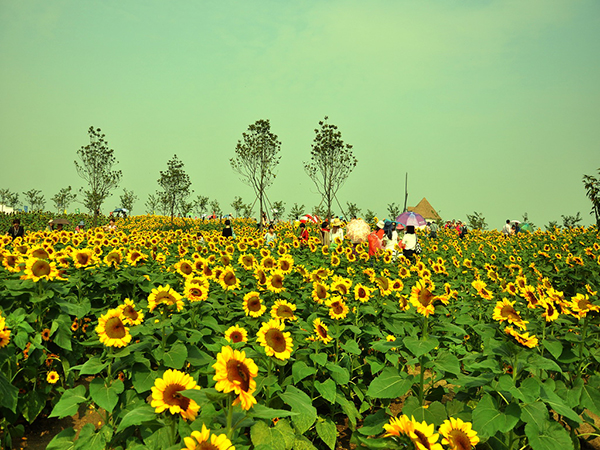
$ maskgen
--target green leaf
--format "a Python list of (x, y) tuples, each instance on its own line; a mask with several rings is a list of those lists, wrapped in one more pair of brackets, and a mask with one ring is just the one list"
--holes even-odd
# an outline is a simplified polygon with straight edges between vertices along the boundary
[(354, 340), (348, 340), (348, 341), (341, 345), (342, 349), (348, 353), (359, 355), (361, 354), (361, 350), (356, 341)]
[(71, 369), (79, 369), (79, 375), (94, 375), (100, 373), (104, 368), (108, 366), (108, 362), (102, 362), (99, 356), (94, 356), (84, 363), (83, 365), (74, 367)]
[(532, 353), (528, 358), (525, 367), (527, 371), (532, 372), (540, 369), (549, 371), (553, 371), (557, 372), (562, 373), (560, 366), (555, 362), (549, 359), (543, 357), (537, 353)]
[(158, 416), (154, 409), (149, 404), (144, 404), (129, 412), (124, 416), (117, 429), (117, 433), (125, 429), (130, 426), (137, 426), (149, 421), (156, 419)]
[(123, 381), (117, 380), (114, 381), (107, 387), (104, 380), (100, 378), (94, 378), (90, 384), (89, 389), (92, 399), (96, 404), (111, 414), (118, 402), (118, 394), (122, 393), (124, 389)]
[(531, 377), (524, 380), (519, 387), (518, 392), (515, 392), (514, 395), (521, 400), (526, 403), (531, 403), (535, 401), (539, 398), (540, 394), (541, 384), (536, 378)]
[(270, 428), (265, 422), (261, 421), (256, 422), (250, 429), (250, 435), (252, 443), (257, 450), (262, 444), (264, 449), (269, 448), (273, 450), (287, 450), (291, 449), (295, 438), (295, 434), (292, 428), (286, 419), (281, 419), (274, 427)]
[(317, 380), (315, 380), (314, 386), (324, 399), (331, 403), (335, 403), (336, 399), (336, 395), (337, 386), (335, 382), (331, 379), (327, 379), (326, 381), (322, 383)]
[(86, 390), (82, 384), (72, 389), (66, 390), (48, 417), (58, 417), (59, 419), (73, 415), (77, 412), (79, 404), (87, 401), (87, 397), (85, 396)]
[(73, 450), (75, 445), (74, 440), (77, 433), (75, 429), (71, 427), (62, 431), (53, 438), (50, 442), (46, 448), (46, 450)]
[(383, 370), (381, 374), (374, 379), (369, 386), (367, 392), (367, 396), (374, 398), (396, 398), (405, 394), (412, 387), (413, 381), (413, 377), (407, 375), (395, 368), (391, 367), (388, 367)]
[(552, 421), (545, 421), (543, 427), (539, 427), (533, 422), (528, 423), (525, 427), (525, 433), (533, 450), (554, 450), (558, 449), (565, 450), (574, 450), (574, 445), (567, 431), (559, 423)]
[(350, 379), (350, 375), (347, 369), (330, 362), (326, 364), (326, 368), (329, 372), (329, 375), (335, 380), (338, 385), (347, 385)]
[(362, 427), (358, 428), (358, 432), (366, 436), (373, 436), (381, 434), (384, 430), (383, 425), (389, 422), (389, 418), (384, 409), (380, 409), (374, 414), (372, 414), (366, 417), (363, 423)]
[(521, 420), (526, 423), (534, 423), (537, 427), (541, 429), (548, 420), (549, 416), (548, 410), (546, 404), (540, 401), (538, 401), (531, 403), (521, 404)]
[(348, 417), (350, 427), (353, 431), (356, 426), (357, 420), (361, 418), (361, 415), (357, 409), (353, 402), (350, 401), (345, 397), (339, 394), (336, 398), (336, 403), (340, 405), (344, 414)]
[(559, 359), (561, 355), (563, 350), (563, 346), (561, 342), (558, 340), (553, 340), (549, 338), (546, 338), (542, 343), (543, 347), (556, 359)]
[(446, 373), (459, 374), (461, 373), (460, 362), (458, 358), (454, 355), (446, 351), (442, 351), (437, 356), (434, 361), (434, 365), (437, 370), (440, 370)]
[(403, 342), (407, 349), (416, 357), (423, 355), (430, 352), (430, 351), (439, 346), (439, 342), (436, 338), (430, 337), (423, 339), (418, 338), (411, 336), (404, 338)]
[(177, 369), (181, 369), (186, 361), (188, 353), (187, 348), (183, 343), (177, 343), (170, 348), (163, 356), (163, 361), (165, 365), (170, 368)]
[(295, 384), (299, 383), (303, 379), (316, 373), (317, 369), (313, 367), (308, 366), (304, 361), (296, 361), (292, 367), (292, 373)]
[(520, 416), (520, 410), (518, 404), (512, 403), (506, 408), (505, 413), (499, 410), (496, 400), (490, 394), (485, 394), (479, 402), (473, 412), (473, 428), (476, 430), (483, 442), (500, 430), (503, 434), (511, 429), (518, 423)]
[(157, 372), (152, 371), (143, 364), (138, 363), (133, 365), (132, 372), (132, 379), (133, 385), (136, 391), (140, 394), (150, 390), (154, 386), (155, 380), (157, 377)]
[(3, 372), (0, 372), (0, 406), (1, 406), (10, 410), (14, 413), (16, 413), (16, 411), (18, 400), (18, 395), (19, 389), (13, 386)]
[(312, 404), (310, 397), (307, 394), (293, 386), (288, 386), (284, 393), (279, 394), (281, 399), (292, 408), (292, 411), (298, 413), (298, 415), (291, 418), (298, 433), (301, 434), (305, 433), (313, 424), (317, 417), (317, 410)]
[(287, 417), (297, 415), (297, 413), (288, 410), (276, 409), (270, 408), (261, 404), (256, 404), (247, 414), (247, 416), (255, 418), (273, 420), (271, 419)]
[(314, 353), (310, 354), (310, 358), (314, 361), (313, 362), (321, 366), (325, 366), (327, 363), (327, 354), (325, 353)]
[(546, 403), (555, 411), (559, 414), (564, 416), (572, 420), (577, 423), (581, 423), (581, 419), (572, 409), (567, 406), (564, 402), (555, 392), (551, 390), (547, 384), (542, 384), (540, 388), (540, 398)]
[(581, 406), (588, 409), (597, 415), (600, 415), (600, 392), (595, 388), (588, 385), (590, 384), (584, 384), (582, 390), (580, 402)]
[(29, 423), (33, 422), (43, 409), (46, 404), (47, 398), (47, 394), (35, 390), (27, 393), (24, 407), (22, 413), (25, 418)]
[(107, 448), (107, 443), (112, 436), (112, 429), (108, 426), (103, 426), (97, 433), (94, 424), (89, 423), (84, 425), (80, 432), (77, 440), (75, 444), (74, 450), (103, 450)]
[(317, 434), (322, 441), (332, 450), (334, 450), (337, 437), (337, 429), (335, 423), (328, 418), (327, 419), (318, 421), (316, 425)]

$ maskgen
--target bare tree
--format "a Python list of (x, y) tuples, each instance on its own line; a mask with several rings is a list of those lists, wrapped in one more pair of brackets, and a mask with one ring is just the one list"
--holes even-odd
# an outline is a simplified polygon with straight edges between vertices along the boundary
[(311, 158), (310, 162), (304, 162), (305, 171), (315, 184), (325, 203), (325, 207), (327, 218), (332, 216), (331, 206), (337, 193), (357, 164), (357, 160), (352, 153), (352, 146), (348, 144), (344, 144), (337, 126), (327, 123), (328, 117), (326, 116), (323, 121), (319, 121), (320, 129), (315, 129), (316, 136), (312, 145)]
[(159, 209), (160, 205), (160, 201), (158, 197), (158, 195), (150, 194), (148, 197), (148, 199), (145, 204), (147, 214), (155, 214), (157, 209)]
[(236, 156), (230, 160), (231, 166), (240, 175), (243, 182), (252, 187), (259, 201), (259, 218), (263, 214), (265, 203), (266, 190), (273, 182), (276, 175), (274, 171), (280, 160), (280, 155), (281, 143), (275, 134), (270, 131), (270, 124), (269, 120), (259, 120), (252, 124), (248, 128), (248, 132), (243, 133), (243, 139), (237, 143), (236, 150)]
[(198, 195), (194, 203), (194, 209), (199, 216), (203, 216), (206, 212), (207, 206), (208, 206), (209, 198), (204, 196)]
[(90, 140), (90, 144), (81, 147), (77, 152), (80, 161), (74, 161), (79, 176), (85, 180), (89, 189), (82, 189), (84, 196), (83, 202), (85, 207), (94, 214), (94, 223), (96, 223), (101, 207), (104, 202), (110, 195), (110, 191), (117, 188), (122, 176), (122, 171), (112, 169), (118, 162), (114, 156), (114, 150), (110, 149), (104, 135), (99, 128), (95, 129), (91, 126), (88, 131)]

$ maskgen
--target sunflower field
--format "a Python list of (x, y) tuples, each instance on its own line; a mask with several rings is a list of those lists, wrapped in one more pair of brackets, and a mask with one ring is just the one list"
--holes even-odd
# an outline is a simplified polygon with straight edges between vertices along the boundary
[(42, 416), (58, 419), (75, 415), (81, 408), (99, 411), (102, 422), (64, 430), (54, 437), (47, 449), (226, 449), (288, 450), (352, 448), (385, 449), (574, 449), (600, 435), (600, 305), (597, 294), (600, 277), (600, 246), (596, 227), (525, 233), (507, 239), (498, 232), (471, 232), (463, 239), (442, 232), (437, 239), (420, 238), (423, 253), (413, 261), (384, 252), (369, 258), (367, 244), (351, 245), (347, 240), (321, 248), (315, 229), (307, 245), (301, 245), (295, 225), (280, 222), (275, 243), (267, 246), (254, 222), (234, 220), (235, 239), (221, 237), (221, 224), (190, 219), (138, 216), (121, 220), (117, 231), (94, 228), (81, 233), (37, 231), (31, 225), (23, 239), (0, 238), (0, 447), (14, 448), (27, 427)]

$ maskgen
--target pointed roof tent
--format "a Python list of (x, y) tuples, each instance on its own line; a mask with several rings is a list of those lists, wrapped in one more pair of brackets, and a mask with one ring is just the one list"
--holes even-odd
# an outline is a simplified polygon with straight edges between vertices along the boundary
[(418, 204), (418, 205), (414, 207), (407, 207), (408, 211), (414, 212), (419, 214), (425, 218), (426, 220), (433, 221), (441, 220), (441, 217), (439, 215), (431, 205), (425, 197)]

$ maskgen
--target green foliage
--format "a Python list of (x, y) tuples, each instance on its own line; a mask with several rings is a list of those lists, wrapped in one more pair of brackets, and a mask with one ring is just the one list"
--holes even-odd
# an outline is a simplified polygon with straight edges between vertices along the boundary
[(295, 204), (291, 207), (290, 212), (288, 215), (288, 219), (293, 220), (299, 220), (301, 216), (302, 216), (306, 213), (305, 210), (305, 204), (299, 205), (297, 203), (293, 203)]
[(60, 189), (58, 193), (54, 195), (51, 199), (58, 213), (62, 213), (64, 211), (68, 209), (69, 205), (75, 201), (77, 197), (77, 193), (72, 193), (72, 189), (70, 185), (68, 187)]
[(120, 204), (119, 206), (128, 210), (130, 215), (131, 214), (132, 214), (134, 204), (138, 198), (134, 193), (132, 190), (128, 190), (124, 187), (123, 193), (120, 197)]
[[(592, 204), (592, 208), (590, 214), (593, 214), (595, 216), (596, 226), (600, 229), (600, 177), (596, 177), (589, 175), (584, 175), (583, 180), (584, 186), (586, 190), (586, 195), (590, 200)], [(600, 175), (600, 169), (598, 169), (598, 174)]]
[(183, 214), (188, 207), (187, 203), (187, 199), (193, 191), (190, 189), (191, 183), (189, 176), (185, 171), (183, 162), (178, 159), (175, 154), (172, 159), (168, 161), (167, 167), (167, 171), (160, 171), (160, 175), (158, 183), (162, 190), (157, 192), (157, 196), (169, 216), (173, 219), (176, 213)]
[(359, 209), (355, 203), (347, 202), (346, 204), (346, 208), (348, 215), (347, 219), (349, 220), (355, 218), (359, 218), (361, 214), (361, 210)]
[(582, 219), (579, 212), (574, 216), (564, 215), (560, 215), (563, 220), (563, 226), (567, 228), (571, 228), (579, 226), (579, 224), (582, 220)]
[(395, 220), (395, 218), (399, 216), (402, 212), (402, 209), (400, 205), (396, 205), (395, 203), (390, 203), (392, 204), (388, 204), (388, 209), (387, 209), (390, 221), (391, 220)]
[(488, 225), (485, 220), (483, 214), (476, 212), (475, 211), (473, 215), (467, 215), (467, 219), (469, 224), (469, 227), (474, 230), (476, 229), (481, 230), (486, 230)]
[(45, 206), (45, 201), (44, 196), (40, 190), (32, 189), (22, 194), (25, 196), (25, 200), (29, 206), (31, 211), (42, 211)]

